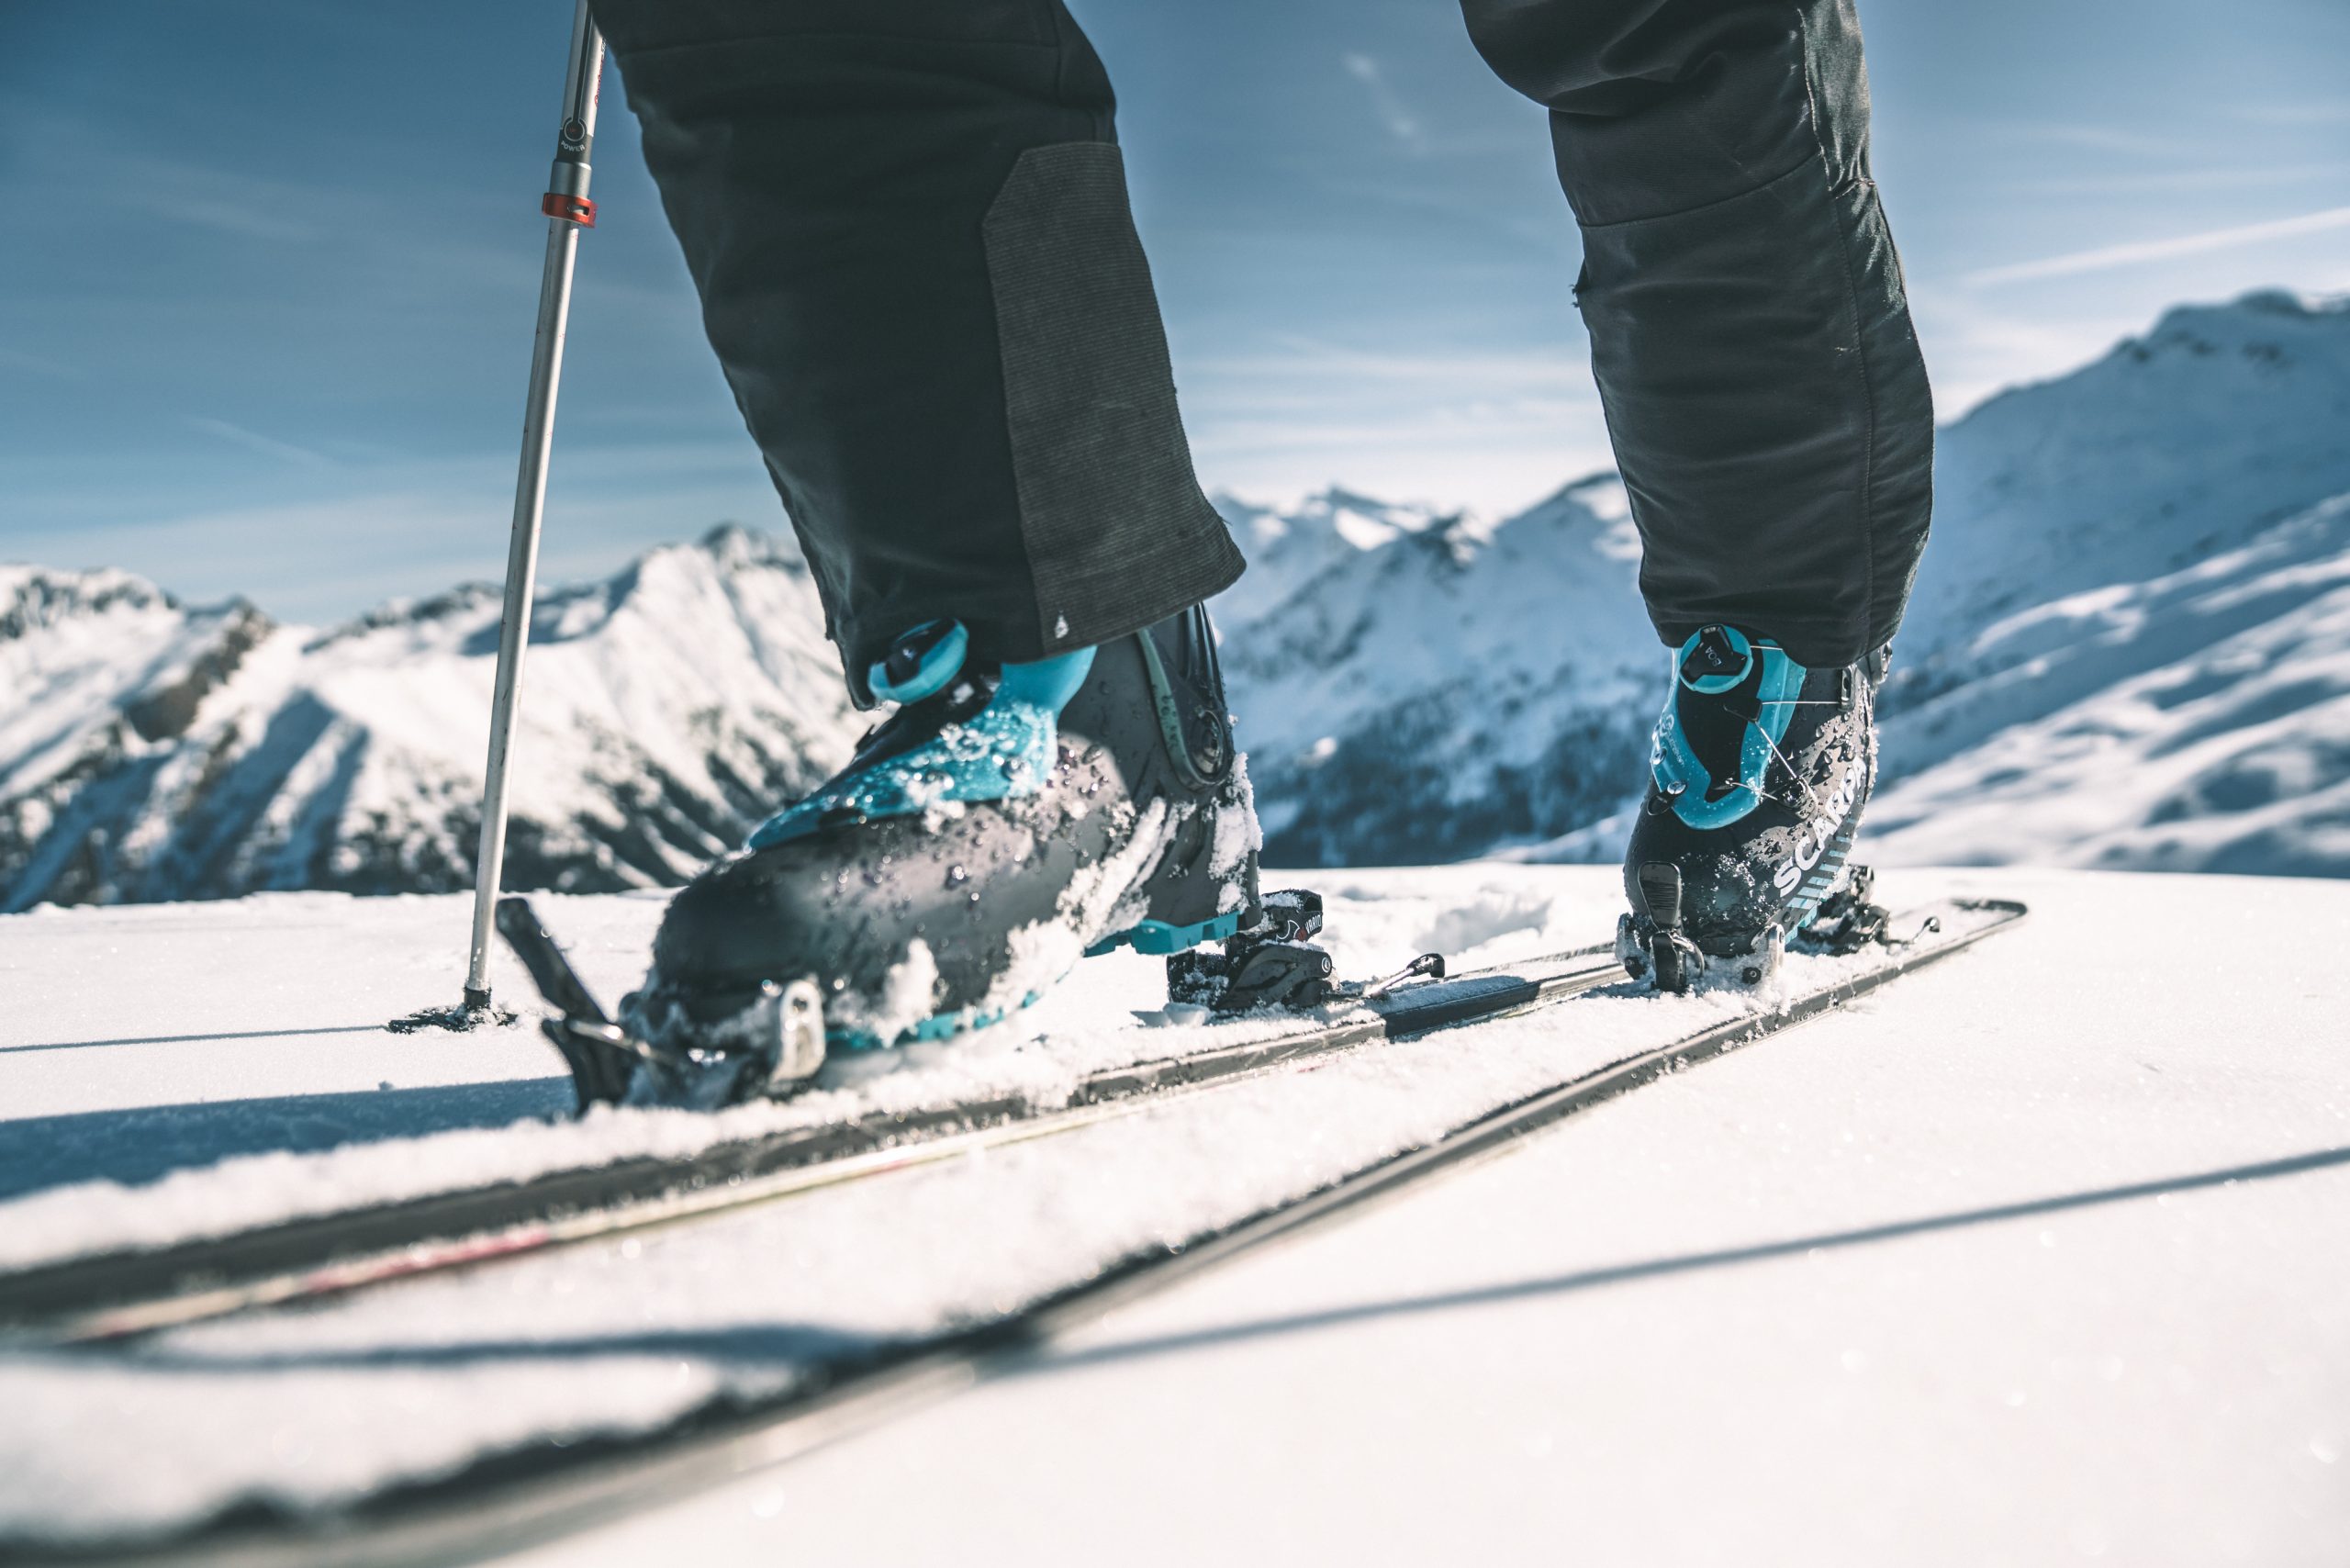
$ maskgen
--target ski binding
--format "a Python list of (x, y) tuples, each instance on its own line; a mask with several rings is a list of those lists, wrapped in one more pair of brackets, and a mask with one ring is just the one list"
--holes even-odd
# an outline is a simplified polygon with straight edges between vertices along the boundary
[[(594, 997), (524, 897), (508, 896), (497, 905), (496, 926), (559, 1016), (543, 1020), (541, 1027), (565, 1058), (582, 1114), (597, 1103), (669, 1106), (711, 1110), (758, 1099), (781, 1099), (811, 1086), (827, 1065), (827, 1048), (822, 994), (812, 977), (764, 984), (757, 1001), (718, 1028), (650, 1028), (648, 1039), (621, 1025)], [(1444, 960), (1425, 954), (1397, 973), (1364, 986), (1335, 982), (1332, 956), (1310, 940), (1322, 929), (1322, 900), (1313, 892), (1292, 890), (1264, 896), (1257, 922), (1224, 941), (1222, 953), (1195, 948), (1168, 958), (1169, 1005), (1160, 1014), (1141, 1015), (1147, 1025), (1188, 1025), (1259, 1009), (1311, 1010), (1338, 997), (1371, 1000), (1414, 980), (1443, 978)]]
[(1627, 913), (1618, 918), (1616, 956), (1634, 980), (1651, 980), (1657, 991), (1683, 993), (1702, 981), (1719, 980), (1748, 989), (1762, 988), (1776, 975), (1784, 952), (1790, 945), (1800, 951), (1847, 956), (1871, 946), (1904, 947), (1940, 926), (1932, 918), (1908, 938), (1892, 935), (1889, 911), (1873, 902), (1874, 872), (1870, 867), (1852, 866), (1844, 881), (1789, 938), (1776, 924), (1764, 929), (1742, 952), (1718, 954), (1704, 950), (1683, 931), (1680, 916), (1682, 890), (1678, 874), (1671, 866), (1642, 867), (1639, 876), (1648, 915)]
[(543, 1021), (543, 1028), (571, 1070), (580, 1113), (598, 1103), (656, 1104), (710, 1110), (754, 1099), (783, 1097), (810, 1084), (824, 1063), (825, 1041), (821, 997), (812, 980), (766, 984), (758, 1002), (731, 1025), (723, 1045), (665, 1049), (634, 1037), (612, 1020), (586, 986), (524, 897), (508, 896), (497, 905), (496, 925), (543, 995), (563, 1015)]

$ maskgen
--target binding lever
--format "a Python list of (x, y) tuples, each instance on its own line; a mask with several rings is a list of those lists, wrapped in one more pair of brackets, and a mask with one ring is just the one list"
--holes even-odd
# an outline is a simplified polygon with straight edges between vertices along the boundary
[[(563, 1015), (542, 1020), (542, 1029), (561, 1053), (571, 1072), (581, 1114), (599, 1103), (649, 1103), (712, 1109), (758, 1097), (782, 1098), (811, 1082), (825, 1061), (826, 1041), (821, 993), (811, 980), (765, 983), (723, 1039), (698, 1045), (656, 1034), (650, 1044), (611, 1020), (579, 977), (524, 898), (509, 895), (496, 906), (496, 924), (544, 996)], [(624, 1000), (624, 1011), (635, 1008), (634, 998)]]
[(1207, 1006), (1213, 1013), (1227, 1014), (1264, 1008), (1308, 1009), (1322, 1005), (1335, 994), (1334, 963), (1327, 951), (1309, 940), (1322, 929), (1323, 907), (1319, 894), (1293, 889), (1267, 894), (1260, 902), (1261, 919), (1224, 942), (1221, 954), (1197, 949), (1171, 956), (1168, 961), (1169, 1000), (1175, 1002)]
[(1442, 955), (1431, 952), (1420, 955), (1397, 972), (1357, 988), (1352, 982), (1344, 988), (1348, 993), (1368, 1000), (1382, 997), (1414, 980), (1443, 980), (1448, 972), (1447, 963)]
[(509, 895), (498, 901), (495, 913), (496, 927), (526, 969), (543, 997), (562, 1011), (563, 1016), (542, 1020), (542, 1030), (561, 1053), (573, 1078), (578, 1110), (583, 1114), (595, 1103), (620, 1103), (640, 1062), (650, 1059), (650, 1053), (614, 1025), (551, 936), (526, 899)]
[[(1683, 886), (1679, 868), (1664, 861), (1640, 865), (1636, 879), (1646, 908), (1650, 929), (1646, 934), (1646, 956), (1656, 990), (1668, 992), (1685, 992), (1695, 971), (1703, 967), (1702, 956), (1682, 930)], [(1628, 958), (1625, 967), (1637, 980), (1641, 974)]]
[(530, 974), (541, 993), (568, 1018), (584, 1023), (610, 1025), (610, 1019), (543, 924), (527, 898), (509, 894), (498, 902), (495, 913), (496, 927)]

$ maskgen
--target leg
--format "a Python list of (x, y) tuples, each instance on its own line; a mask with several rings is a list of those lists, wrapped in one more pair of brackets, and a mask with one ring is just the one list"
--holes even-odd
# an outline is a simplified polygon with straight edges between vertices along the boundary
[(1505, 80), (1550, 107), (1558, 169), (1583, 230), (1586, 261), (1578, 288), (1608, 425), (1643, 541), (1642, 588), (1660, 634), (1678, 650), (1646, 794), (1630, 833), (1618, 953), (1633, 975), (1673, 990), (1718, 967), (1742, 984), (1766, 980), (1784, 942), (1843, 897), (1845, 859), (1875, 771), (1874, 691), (1925, 540), (1930, 496), (1931, 405), (1893, 249), (1867, 169), (1867, 88), (1852, 0), (1462, 0), (1477, 45)]
[(1610, 432), (1644, 543), (1642, 588), (1661, 636), (1675, 646), (1707, 624), (1729, 623), (1771, 636), (1806, 666), (1847, 666), (1886, 644), (1897, 627), (1928, 527), (1932, 410), (1895, 252), (1868, 170), (1866, 80), (1852, 0), (1462, 0), (1475, 43), (1505, 81), (1550, 108), (1558, 168), (1586, 247), (1579, 294)]
[[(710, 337), (799, 531), (858, 695), (898, 703), (837, 776), (770, 818), (677, 895), (655, 939), (653, 969), (618, 1021), (642, 1044), (620, 1073), (576, 1069), (585, 1099), (619, 1093), (704, 1106), (886, 1069), (1021, 1010), (1084, 953), (1123, 944), (1169, 955), (1270, 924), (1255, 891), (1257, 828), (1203, 601), (1239, 575), (1239, 554), (1193, 477), (1148, 272), (1129, 216), (1106, 74), (1059, 0), (596, 0), (644, 130), (647, 157), (700, 294)], [(823, 1060), (780, 1042), (806, 1039), (808, 998), (822, 1009)]]
[(646, 155), (701, 297), (707, 330), (813, 566), (855, 689), (867, 699), (867, 672), (902, 632), (939, 618), (964, 622), (975, 663), (1035, 660), (1131, 633), (1214, 593), (1238, 576), (1240, 557), (1193, 477), (1148, 270), (1130, 219), (1107, 74), (1060, 0), (598, 0), (597, 7), (643, 129)]

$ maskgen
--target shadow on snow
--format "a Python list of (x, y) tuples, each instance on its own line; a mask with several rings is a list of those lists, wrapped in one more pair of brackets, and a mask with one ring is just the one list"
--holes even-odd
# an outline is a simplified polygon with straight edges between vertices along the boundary
[[(1520, 1301), (2120, 1204), (2168, 1194), (2274, 1180), (2350, 1165), (2350, 1148), (2335, 1148), (2277, 1159), (1751, 1245), (1662, 1258), (1466, 1290), (1396, 1298), (1058, 1352), (1012, 1342), (1014, 1363), (1002, 1370), (1015, 1376), (1051, 1373), (1371, 1321)], [(188, 1373), (482, 1366), (502, 1361), (532, 1361), (605, 1356), (698, 1356), (738, 1365), (866, 1361), (920, 1347), (918, 1342), (862, 1335), (812, 1324), (782, 1323), (530, 1340), (484, 1340), (215, 1355), (151, 1346), (120, 1356), (129, 1366)]]
[(35, 1117), (0, 1123), (0, 1202), (49, 1187), (102, 1179), (132, 1185), (232, 1157), (266, 1152), (313, 1153), (360, 1143), (455, 1130), (503, 1126), (523, 1119), (568, 1115), (575, 1101), (568, 1078), (550, 1078), (176, 1104)]

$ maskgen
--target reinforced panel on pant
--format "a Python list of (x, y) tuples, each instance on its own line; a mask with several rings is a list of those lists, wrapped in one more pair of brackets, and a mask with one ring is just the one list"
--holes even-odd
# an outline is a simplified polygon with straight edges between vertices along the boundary
[(1172, 373), (1147, 261), (1131, 219), (1121, 152), (1113, 143), (1088, 141), (1034, 147), (1022, 154), (985, 216), (983, 234), (997, 321), (1013, 462), (1044, 648), (1049, 651), (1095, 644), (1136, 629), (1218, 591), (1240, 575), (1241, 556), (1197, 484), (1178, 409)]

